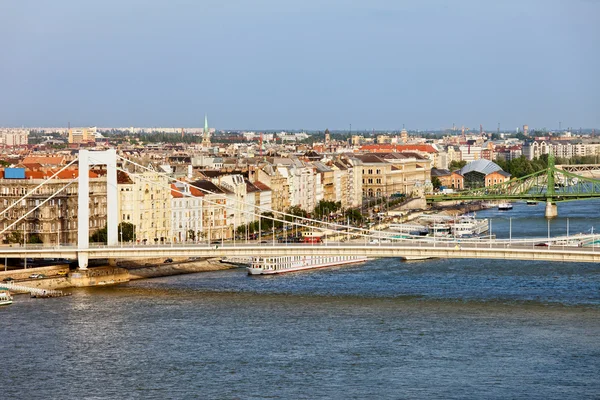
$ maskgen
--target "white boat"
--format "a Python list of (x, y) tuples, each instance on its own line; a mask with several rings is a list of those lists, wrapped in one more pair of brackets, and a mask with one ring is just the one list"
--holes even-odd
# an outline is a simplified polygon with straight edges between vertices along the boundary
[(361, 256), (279, 256), (275, 257), (253, 257), (252, 263), (247, 269), (249, 275), (265, 275), (306, 270), (334, 266), (363, 262), (367, 260), (367, 257)]
[(471, 216), (462, 216), (455, 220), (454, 223), (450, 225), (452, 236), (457, 237), (472, 236), (476, 236), (488, 231), (489, 227), (488, 219), (477, 219)]
[(498, 206), (498, 210), (511, 210), (513, 207), (511, 203), (505, 202), (507, 203), (499, 203)]
[(11, 296), (10, 292), (6, 291), (0, 291), (0, 306), (8, 305), (12, 304), (13, 300), (12, 296)]

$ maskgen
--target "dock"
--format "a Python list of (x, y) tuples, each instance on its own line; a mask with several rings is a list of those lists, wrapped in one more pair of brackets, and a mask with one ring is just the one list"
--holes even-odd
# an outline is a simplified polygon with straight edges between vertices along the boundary
[(26, 286), (18, 284), (14, 284), (9, 282), (4, 283), (0, 284), (0, 289), (6, 289), (14, 293), (29, 293), (32, 298), (43, 298), (62, 297), (71, 295), (71, 293), (65, 292), (58, 290), (53, 290), (37, 288), (33, 288)]

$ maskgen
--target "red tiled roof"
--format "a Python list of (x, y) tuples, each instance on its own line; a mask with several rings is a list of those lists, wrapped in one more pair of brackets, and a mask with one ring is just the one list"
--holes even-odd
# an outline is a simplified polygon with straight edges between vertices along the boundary
[(64, 157), (41, 156), (29, 156), (24, 159), (22, 163), (25, 164), (38, 163), (44, 165), (52, 165), (56, 166), (65, 164), (64, 163)]
[[(55, 174), (58, 170), (39, 171), (35, 171), (27, 170), (25, 172), (25, 179), (46, 179), (50, 177)], [(54, 179), (72, 179), (78, 176), (78, 169), (68, 169), (60, 172)], [(97, 178), (99, 175), (92, 171), (89, 171), (89, 178)]]
[(255, 181), (257, 182), (253, 182), (254, 186), (256, 186), (259, 190), (264, 191), (268, 191), (272, 190), (265, 184), (259, 181)]
[(181, 192), (176, 186), (175, 184), (171, 184), (171, 196), (174, 198), (183, 198), (183, 194)]

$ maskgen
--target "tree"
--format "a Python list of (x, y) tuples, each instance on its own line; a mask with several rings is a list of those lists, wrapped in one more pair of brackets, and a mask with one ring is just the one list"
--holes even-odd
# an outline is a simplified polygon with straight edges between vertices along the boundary
[(196, 234), (194, 230), (193, 229), (189, 229), (187, 233), (187, 238), (193, 241), (197, 240), (196, 239)]
[(100, 229), (92, 234), (89, 238), (90, 242), (95, 243), (102, 243), (106, 244), (107, 242), (107, 228), (105, 227), (101, 229)]
[(317, 218), (321, 218), (325, 216), (329, 216), (330, 214), (338, 211), (341, 207), (341, 202), (336, 202), (330, 201), (320, 200), (316, 206), (314, 210), (314, 214)]
[(454, 171), (462, 168), (468, 163), (464, 160), (458, 161), (459, 160), (454, 160), (449, 164), (449, 169), (452, 171)]
[(135, 228), (133, 224), (131, 223), (125, 222), (121, 222), (118, 227), (120, 236), (122, 241), (125, 242), (135, 241)]
[(22, 244), (23, 242), (23, 234), (17, 231), (12, 231), (11, 233), (6, 236), (3, 242), (6, 244)]
[[(299, 206), (292, 206), (287, 210), (287, 214), (291, 214), (298, 217), (305, 218), (307, 217), (307, 212)], [(285, 220), (289, 221), (292, 221), (292, 217), (286, 216)]]
[(39, 235), (34, 233), (29, 236), (27, 243), (34, 244), (42, 244), (43, 242), (39, 236)]
[(356, 223), (358, 223), (362, 222), (363, 218), (363, 216), (359, 209), (355, 208), (350, 208), (346, 210), (345, 214), (346, 218)]
[(433, 176), (435, 177), (432, 177), (431, 181), (434, 189), (440, 189), (441, 185), (442, 187), (442, 182), (440, 180), (437, 176)]

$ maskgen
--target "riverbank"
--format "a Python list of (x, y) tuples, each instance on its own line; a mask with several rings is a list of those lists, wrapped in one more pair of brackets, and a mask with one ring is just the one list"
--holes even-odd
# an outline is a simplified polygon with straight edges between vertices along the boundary
[[(220, 262), (220, 258), (212, 258), (193, 260), (176, 258), (170, 263), (164, 263), (164, 259), (146, 259), (142, 261), (132, 260), (117, 260), (117, 266), (101, 266), (80, 270), (69, 271), (68, 265), (62, 265), (32, 268), (18, 270), (0, 271), (0, 288), (1, 281), (10, 277), (12, 282), (32, 288), (51, 290), (59, 290), (77, 287), (85, 287), (102, 286), (126, 283), (133, 280), (147, 279), (159, 277), (231, 269), (237, 267), (232, 265)], [(41, 274), (42, 278), (29, 278), (32, 276)]]

